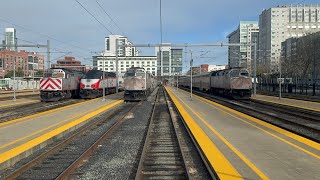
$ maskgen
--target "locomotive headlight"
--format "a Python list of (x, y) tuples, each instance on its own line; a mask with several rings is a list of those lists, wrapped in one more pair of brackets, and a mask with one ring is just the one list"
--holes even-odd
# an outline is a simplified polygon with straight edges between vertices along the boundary
[(80, 84), (80, 88), (83, 89), (85, 88), (85, 84), (81, 83)]
[(96, 88), (96, 85), (95, 84), (91, 84), (91, 88), (94, 88), (92, 89)]

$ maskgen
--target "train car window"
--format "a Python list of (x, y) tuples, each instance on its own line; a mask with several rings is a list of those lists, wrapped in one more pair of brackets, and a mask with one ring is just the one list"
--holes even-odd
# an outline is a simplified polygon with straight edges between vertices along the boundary
[(238, 69), (234, 69), (230, 71), (230, 77), (239, 77), (240, 71)]
[(243, 70), (240, 71), (240, 76), (249, 76), (249, 72), (248, 71), (243, 69)]

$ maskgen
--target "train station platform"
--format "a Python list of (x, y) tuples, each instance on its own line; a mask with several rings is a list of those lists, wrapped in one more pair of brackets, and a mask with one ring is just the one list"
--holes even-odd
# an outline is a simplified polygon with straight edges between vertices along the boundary
[(5, 122), (0, 124), (0, 170), (10, 166), (19, 160), (31, 154), (35, 151), (43, 147), (47, 144), (69, 132), (79, 127), (97, 115), (115, 107), (123, 102), (122, 97), (124, 96), (114, 94), (107, 96), (105, 102), (100, 98), (94, 99), (58, 108), (32, 115)]
[(272, 103), (289, 106), (295, 107), (303, 109), (311, 110), (320, 112), (320, 103), (316, 102), (300, 100), (287, 98), (283, 98), (279, 99), (279, 97), (272, 96), (262, 95), (257, 94), (254, 98), (254, 96), (251, 97), (251, 99)]
[(195, 95), (191, 98), (188, 92), (171, 87), (166, 87), (166, 89), (187, 125), (195, 140), (201, 149), (207, 160), (209, 165), (213, 167), (220, 179), (315, 179), (319, 179), (320, 175), (319, 166), (320, 168), (320, 144), (257, 119), (211, 101)]
[(26, 105), (32, 103), (40, 102), (40, 98), (38, 97), (34, 98), (36, 97), (29, 97), (31, 98), (26, 98), (16, 99), (15, 101), (11, 100), (0, 101), (0, 109), (5, 108), (12, 106)]

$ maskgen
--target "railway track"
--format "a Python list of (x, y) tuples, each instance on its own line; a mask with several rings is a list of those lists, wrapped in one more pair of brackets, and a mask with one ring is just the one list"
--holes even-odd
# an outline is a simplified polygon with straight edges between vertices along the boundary
[[(15, 92), (11, 91), (0, 91), (0, 96), (3, 95), (8, 94), (12, 94)], [(25, 90), (21, 91), (16, 91), (17, 94), (24, 93), (33, 92), (33, 90)], [(39, 92), (39, 90), (35, 90), (34, 92)]]
[[(38, 92), (37, 94), (22, 94), (16, 95), (16, 99), (26, 98), (31, 97), (38, 97), (40, 96)], [(9, 96), (8, 94), (2, 95), (0, 93), (0, 101), (6, 100), (10, 100), (13, 99), (13, 94)]]
[(194, 93), (200, 96), (223, 105), (257, 118), (264, 121), (302, 136), (320, 143), (320, 113), (313, 111), (292, 107), (270, 103), (266, 103), (261, 101), (255, 100), (239, 100), (241, 101), (232, 100), (220, 97), (197, 91), (194, 91)]
[(158, 96), (153, 111), (147, 135), (141, 157), (139, 164), (138, 170), (136, 175), (136, 179), (158, 179), (162, 178), (169, 179), (189, 179), (189, 174), (187, 170), (185, 165), (186, 163), (184, 159), (180, 145), (175, 129), (174, 125), (170, 117), (170, 115), (164, 95), (164, 89), (159, 89)]
[(35, 114), (53, 109), (59, 108), (65, 106), (66, 106), (84, 101), (85, 100), (75, 99), (68, 99), (64, 100), (55, 102), (38, 102), (25, 105), (14, 106), (2, 108), (0, 110), (0, 123), (6, 122), (15, 119)]
[[(39, 178), (44, 179), (66, 179), (72, 177), (74, 171), (79, 165), (83, 164), (85, 159), (88, 159), (91, 154), (98, 148), (100, 143), (111, 136), (125, 120), (126, 115), (135, 111), (135, 109), (138, 105), (138, 103), (129, 103), (131, 104), (126, 104), (115, 110), (109, 111), (98, 116), (94, 119), (58, 144), (46, 151), (18, 169), (5, 177), (4, 179), (35, 179)], [(115, 119), (114, 121), (110, 121), (111, 117)]]

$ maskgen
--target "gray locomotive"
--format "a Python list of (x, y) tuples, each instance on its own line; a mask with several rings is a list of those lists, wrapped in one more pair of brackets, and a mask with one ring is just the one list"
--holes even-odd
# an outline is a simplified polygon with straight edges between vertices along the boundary
[[(237, 99), (248, 99), (251, 95), (252, 83), (252, 79), (249, 75), (248, 69), (243, 68), (233, 68), (231, 69), (221, 70), (202, 74), (193, 76), (193, 88), (202, 91), (210, 93), (221, 94)], [(179, 85), (183, 87), (190, 88), (190, 77), (186, 76), (179, 79)]]
[(146, 100), (146, 99), (149, 95), (155, 88), (157, 84), (154, 76), (148, 72), (143, 68), (137, 67), (133, 67), (129, 69), (125, 72), (124, 79), (123, 87), (125, 92), (124, 93), (124, 100), (127, 101), (135, 101)]

